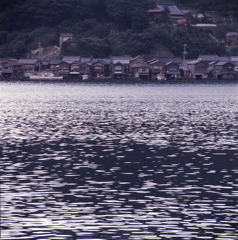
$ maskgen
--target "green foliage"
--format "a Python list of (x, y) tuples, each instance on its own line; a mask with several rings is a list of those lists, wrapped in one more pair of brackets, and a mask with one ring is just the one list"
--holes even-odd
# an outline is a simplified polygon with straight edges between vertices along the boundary
[(106, 39), (101, 39), (97, 37), (81, 37), (83, 38), (79, 38), (75, 41), (71, 40), (64, 42), (62, 50), (62, 54), (65, 55), (70, 55), (74, 56), (78, 55), (86, 57), (88, 57), (92, 56), (100, 58), (101, 57), (108, 57), (110, 53), (109, 49), (109, 44)]
[[(74, 39), (65, 43), (62, 49), (62, 54), (67, 55), (75, 55), (101, 57), (113, 55), (136, 55), (156, 51), (159, 44), (166, 46), (175, 56), (181, 56), (183, 49), (183, 44), (187, 43), (188, 49), (189, 57), (196, 57), (200, 53), (211, 53), (224, 54), (226, 51), (223, 44), (216, 42), (208, 37), (208, 33), (204, 32), (199, 32), (194, 30), (181, 28), (171, 25), (167, 13), (155, 23), (151, 24), (147, 10), (154, 7), (156, 3), (162, 2), (157, 0), (51, 0), (1, 0), (0, 17), (0, 57), (21, 57), (26, 56), (28, 50), (37, 48), (40, 41), (43, 47), (51, 45), (58, 45), (59, 33), (66, 32), (70, 32), (74, 34)], [(235, 0), (201, 0), (193, 2), (190, 0), (177, 0), (176, 3), (183, 6), (192, 7), (199, 11), (212, 10), (219, 12), (222, 17), (231, 13), (235, 3)], [(224, 39), (224, 33), (233, 29), (227, 25), (220, 25), (219, 30), (220, 34), (218, 39)], [(112, 33), (110, 29), (115, 29), (117, 33)], [(164, 0), (167, 4), (168, 0)]]

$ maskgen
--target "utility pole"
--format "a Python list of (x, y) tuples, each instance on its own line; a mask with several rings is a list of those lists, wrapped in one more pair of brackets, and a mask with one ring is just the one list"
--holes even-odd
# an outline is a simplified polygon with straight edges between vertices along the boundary
[(186, 47), (187, 49), (187, 44), (183, 44), (183, 60), (185, 60), (187, 54)]
[(41, 43), (38, 43), (39, 57), (39, 72), (41, 72), (41, 52), (42, 46), (41, 48)]

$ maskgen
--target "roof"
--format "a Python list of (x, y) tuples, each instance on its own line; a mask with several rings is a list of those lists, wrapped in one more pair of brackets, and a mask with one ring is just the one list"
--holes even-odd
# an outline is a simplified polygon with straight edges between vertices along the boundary
[(238, 61), (238, 56), (230, 56), (230, 61)]
[(218, 66), (222, 66), (228, 62), (220, 62), (222, 61), (218, 62), (214, 65)]
[(173, 63), (174, 64), (178, 65), (178, 64), (172, 61), (168, 62), (164, 65), (169, 65)]
[(93, 59), (93, 64), (97, 63), (108, 64), (109, 65), (111, 61), (110, 60), (109, 58), (95, 59), (97, 58)]
[(173, 15), (179, 16), (177, 15), (182, 16), (185, 14), (183, 12), (178, 9), (176, 5), (172, 5), (168, 6), (168, 7), (170, 14), (170, 15), (174, 16)]
[(161, 61), (165, 63), (172, 62), (179, 64), (182, 63), (182, 58), (176, 57), (162, 57), (158, 59), (162, 60)]
[(199, 24), (194, 24), (190, 26), (201, 28), (216, 28), (217, 26), (217, 24), (210, 24), (206, 23), (203, 23)]
[(225, 35), (228, 36), (226, 35), (234, 36), (238, 36), (238, 32), (229, 32)]
[(151, 13), (160, 13), (164, 11), (165, 10), (157, 9), (151, 9), (146, 12)]
[(8, 63), (12, 65), (18, 66), (22, 66), (22, 64), (15, 60), (8, 60)]
[(118, 63), (125, 64), (129, 64), (131, 59), (131, 57), (127, 56), (112, 56), (111, 59), (112, 63), (114, 64)]
[(53, 60), (48, 63), (52, 65), (57, 65), (61, 63), (61, 61), (59, 60)]
[(71, 33), (60, 33), (60, 36), (63, 37), (73, 37), (73, 34)]
[(80, 60), (81, 63), (86, 63), (87, 61), (87, 63), (92, 61), (92, 58), (90, 57), (81, 57)]
[(199, 59), (203, 61), (210, 61), (208, 62), (217, 61), (222, 61), (227, 62), (225, 61), (230, 61), (230, 57), (229, 56), (225, 56), (221, 57), (215, 54), (206, 54), (208, 55), (204, 54), (205, 55), (201, 54), (200, 54), (198, 58)]
[(70, 64), (74, 62), (79, 62), (80, 60), (80, 56), (64, 56), (62, 60), (64, 62), (70, 63)]
[(161, 61), (158, 59), (153, 60), (155, 61), (151, 61), (150, 60), (149, 65), (152, 65), (156, 63), (160, 63), (164, 64), (165, 63)]
[(188, 65), (191, 65), (196, 64), (202, 61), (200, 60), (193, 60), (189, 62), (188, 61)]
[(22, 64), (32, 64), (33, 65), (37, 63), (38, 61), (38, 59), (19, 59), (19, 61), (18, 62)]

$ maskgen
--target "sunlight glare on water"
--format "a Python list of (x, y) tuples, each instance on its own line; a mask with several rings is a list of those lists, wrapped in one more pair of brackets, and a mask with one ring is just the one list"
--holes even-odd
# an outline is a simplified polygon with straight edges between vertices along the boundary
[(237, 181), (238, 111), (238, 83), (184, 84), (109, 84), (65, 83), (0, 82), (1, 114), (0, 122), (1, 132), (0, 140), (1, 154), (1, 240), (14, 239), (88, 239), (92, 240), (113, 239), (210, 239), (229, 240), (236, 239), (238, 185)]

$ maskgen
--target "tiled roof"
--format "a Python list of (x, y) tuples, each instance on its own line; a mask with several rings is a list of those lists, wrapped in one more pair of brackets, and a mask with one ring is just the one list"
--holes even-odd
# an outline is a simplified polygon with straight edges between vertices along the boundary
[(225, 61), (230, 61), (230, 57), (228, 56), (223, 56), (221, 57), (215, 54), (206, 55), (200, 54), (198, 58), (199, 59), (201, 59), (203, 61), (222, 61), (227, 62)]
[(222, 66), (228, 62), (224, 62), (220, 61), (221, 62), (218, 62), (214, 65), (218, 66)]
[(193, 60), (189, 62), (188, 61), (188, 65), (191, 65), (196, 64), (202, 61), (200, 60)]
[(238, 32), (229, 32), (225, 35), (238, 36)]
[(72, 63), (78, 61), (80, 61), (80, 56), (64, 56), (62, 60), (63, 61), (68, 63)]
[(60, 33), (60, 36), (63, 37), (73, 37), (73, 34), (71, 33)]
[(168, 6), (168, 7), (170, 14), (170, 15), (174, 16), (173, 15), (179, 16), (177, 15), (182, 16), (185, 14), (183, 12), (178, 9), (176, 5), (172, 5)]
[(24, 64), (32, 64), (33, 65), (37, 63), (39, 61), (36, 59), (19, 59), (19, 63)]
[(8, 60), (8, 63), (12, 65), (18, 66), (22, 66), (23, 65), (16, 60)]

